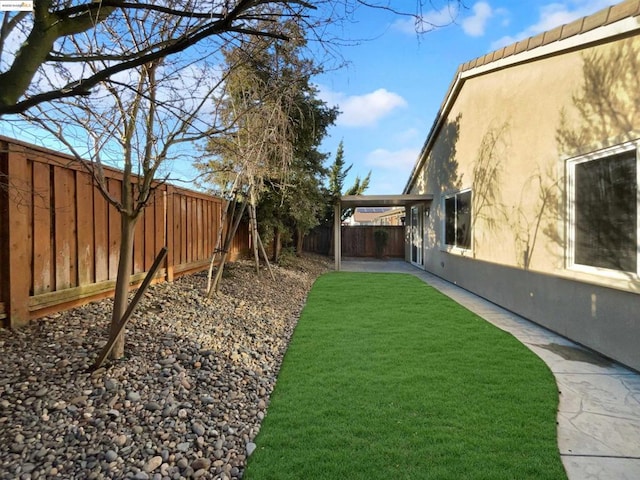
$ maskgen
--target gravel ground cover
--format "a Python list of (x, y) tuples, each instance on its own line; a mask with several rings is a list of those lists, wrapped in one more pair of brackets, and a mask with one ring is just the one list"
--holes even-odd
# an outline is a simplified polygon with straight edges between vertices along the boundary
[(328, 258), (308, 256), (294, 260), (288, 268), (274, 267), (275, 282), (264, 269), (257, 278), (254, 264), (243, 260), (227, 267), (221, 293), (210, 300), (205, 297), (206, 272), (150, 287), (128, 326), (125, 351), (127, 358), (88, 374), (88, 370), (106, 340), (111, 300), (105, 300), (41, 319), (18, 331), (0, 330), (0, 479), (73, 478), (81, 479), (126, 478), (159, 480), (189, 478), (233, 480), (242, 478), (245, 461), (255, 447), (253, 442), (265, 414), (283, 356), (313, 280), (331, 267)]

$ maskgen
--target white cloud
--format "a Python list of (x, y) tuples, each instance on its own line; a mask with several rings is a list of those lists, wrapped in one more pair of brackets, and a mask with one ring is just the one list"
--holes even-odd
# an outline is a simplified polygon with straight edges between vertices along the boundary
[(491, 7), (487, 2), (482, 1), (474, 4), (472, 8), (473, 15), (463, 19), (461, 22), (462, 29), (468, 36), (477, 37), (484, 35), (486, 26), (489, 19), (494, 16), (495, 13)]
[(373, 167), (387, 169), (392, 169), (396, 170), (400, 169), (410, 171), (417, 159), (420, 152), (418, 149), (407, 148), (407, 149), (392, 151), (384, 149), (376, 149), (369, 153), (366, 158), (366, 164)]
[(373, 126), (380, 120), (398, 108), (403, 108), (407, 106), (406, 100), (401, 96), (395, 93), (382, 88), (376, 90), (370, 93), (359, 95), (347, 96), (341, 93), (323, 89), (321, 86), (319, 89), (321, 98), (330, 105), (337, 105), (341, 113), (338, 118), (336, 123), (341, 126), (354, 127)]
[(540, 7), (538, 20), (517, 34), (503, 37), (492, 43), (492, 48), (496, 49), (552, 29), (582, 17), (590, 15), (617, 2), (610, 0), (570, 0), (563, 2), (556, 2), (547, 4)]

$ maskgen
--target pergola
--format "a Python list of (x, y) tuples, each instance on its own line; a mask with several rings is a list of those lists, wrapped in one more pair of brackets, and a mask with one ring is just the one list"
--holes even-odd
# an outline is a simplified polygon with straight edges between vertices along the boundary
[(394, 207), (401, 206), (406, 208), (413, 205), (420, 204), (429, 205), (433, 199), (433, 194), (406, 194), (402, 195), (343, 195), (335, 206), (334, 217), (334, 239), (335, 271), (341, 270), (341, 252), (342, 248), (341, 241), (342, 236), (341, 227), (341, 213), (343, 208), (372, 207)]

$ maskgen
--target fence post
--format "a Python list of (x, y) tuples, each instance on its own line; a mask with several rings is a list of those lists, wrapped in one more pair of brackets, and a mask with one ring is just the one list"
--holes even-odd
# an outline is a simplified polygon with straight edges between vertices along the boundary
[(23, 147), (8, 143), (7, 163), (8, 183), (8, 217), (7, 221), (8, 231), (8, 299), (9, 303), (7, 311), (11, 329), (22, 326), (29, 322), (28, 302), (31, 278), (31, 267), (29, 259), (30, 231), (28, 224), (32, 190), (28, 173), (27, 159)]
[(174, 280), (174, 273), (175, 257), (174, 252), (175, 248), (174, 229), (174, 204), (175, 198), (174, 189), (171, 185), (165, 184), (164, 193), (164, 211), (165, 233), (165, 245), (168, 251), (165, 260), (166, 281), (171, 282)]

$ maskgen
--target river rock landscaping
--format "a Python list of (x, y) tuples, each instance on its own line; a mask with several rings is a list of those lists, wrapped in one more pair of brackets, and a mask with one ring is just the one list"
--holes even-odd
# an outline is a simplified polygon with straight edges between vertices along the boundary
[(330, 261), (324, 257), (309, 256), (294, 260), (288, 268), (274, 266), (275, 282), (264, 268), (257, 277), (254, 264), (244, 260), (228, 266), (219, 295), (206, 299), (206, 272), (149, 287), (126, 330), (125, 360), (109, 362), (93, 373), (87, 372), (106, 341), (112, 301), (105, 300), (33, 321), (29, 326), (17, 331), (0, 330), (0, 479), (75, 478), (125, 478), (158, 480), (192, 478), (229, 480), (242, 478), (245, 461), (255, 447), (253, 440), (260, 429), (284, 354), (308, 292), (316, 277), (330, 268)]

